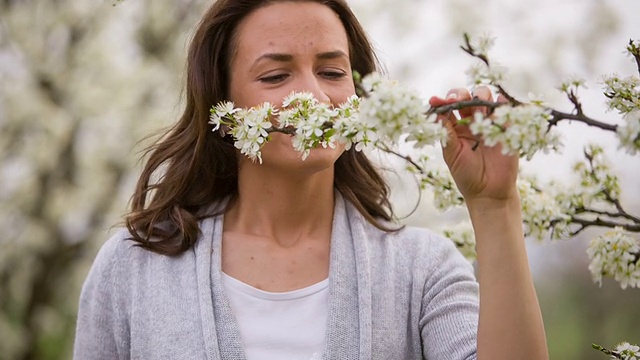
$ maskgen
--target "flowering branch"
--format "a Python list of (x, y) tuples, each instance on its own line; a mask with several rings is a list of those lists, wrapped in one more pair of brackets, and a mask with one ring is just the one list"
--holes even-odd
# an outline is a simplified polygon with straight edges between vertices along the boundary
[[(402, 159), (408, 163), (407, 170), (412, 173), (419, 175), (420, 187), (423, 189), (428, 186), (434, 190), (434, 203), (437, 208), (443, 209), (464, 204), (464, 199), (457, 189), (453, 180), (450, 176), (444, 175), (444, 172), (440, 171), (430, 163), (430, 159), (426, 156), (422, 155), (419, 160), (414, 160), (411, 156), (402, 154), (384, 144), (378, 143), (375, 146), (382, 151)], [(468, 241), (463, 242), (468, 244)]]
[(600, 351), (609, 356), (613, 359), (626, 360), (635, 360), (640, 358), (640, 348), (636, 345), (632, 345), (626, 342), (622, 342), (616, 346), (615, 350), (611, 350), (603, 347), (597, 344), (592, 344), (593, 348)]
[(640, 45), (636, 44), (633, 40), (629, 40), (629, 43), (626, 49), (627, 49), (628, 53), (634, 58), (638, 68), (638, 72), (640, 75)]
[[(634, 222), (640, 223), (640, 219), (627, 213), (621, 209), (616, 213), (599, 210), (591, 208), (577, 208), (576, 211), (577, 214), (589, 212), (587, 213), (594, 213), (592, 214), (602, 215), (613, 218), (625, 218)], [(614, 204), (619, 204), (618, 200), (615, 200)]]
[(456, 102), (454, 103), (431, 107), (427, 112), (427, 114), (445, 114), (451, 111), (456, 110), (460, 110), (465, 108), (474, 107), (486, 107), (490, 114), (494, 110), (499, 107), (509, 105), (505, 103), (491, 102), (482, 100), (476, 98), (469, 100)]
[(548, 121), (551, 127), (563, 120), (574, 120), (583, 123), (587, 125), (596, 127), (605, 130), (609, 131), (616, 132), (617, 128), (617, 125), (613, 125), (600, 121), (591, 118), (582, 113), (582, 110), (580, 109), (577, 114), (568, 113), (559, 111), (551, 108), (552, 119)]
[[(617, 126), (593, 119), (585, 115), (577, 95), (577, 88), (581, 83), (574, 81), (571, 88), (569, 85), (563, 85), (561, 90), (566, 93), (569, 100), (574, 106), (576, 113), (568, 113), (549, 108), (551, 118), (549, 121), (549, 126), (554, 126), (563, 120), (573, 120), (581, 122), (587, 125), (597, 127), (604, 130), (616, 132)], [(487, 52), (492, 42), (492, 39), (481, 39), (478, 46), (472, 44), (472, 40), (469, 34), (464, 33), (464, 45), (461, 46), (462, 50), (481, 61), (490, 69), (491, 67)], [(500, 94), (504, 96), (512, 106), (516, 106), (524, 104), (506, 91), (502, 85), (488, 78), (490, 84), (495, 86)], [(485, 104), (480, 104), (491, 109), (496, 107)], [(466, 105), (461, 107), (478, 106), (474, 104)], [(481, 83), (481, 80), (476, 80), (475, 83)], [(633, 49), (640, 52), (636, 46)], [(636, 59), (640, 59), (640, 54)]]
[[(574, 236), (578, 234), (588, 227), (594, 226), (614, 228), (618, 227), (633, 232), (640, 232), (640, 218), (629, 213), (624, 209), (618, 197), (620, 191), (617, 178), (609, 173), (607, 168), (602, 158), (603, 150), (593, 146), (585, 149), (584, 154), (587, 162), (576, 165), (575, 169), (582, 175), (582, 184), (595, 188), (589, 196), (595, 199), (601, 200), (604, 204), (613, 208), (615, 210), (609, 211), (597, 209), (583, 201), (571, 203), (575, 204), (571, 217), (570, 222), (581, 226), (569, 235)], [(579, 196), (584, 199), (584, 195)]]
[(604, 219), (598, 217), (592, 220), (584, 219), (575, 216), (570, 218), (571, 223), (582, 225), (579, 229), (571, 233), (571, 236), (575, 236), (587, 228), (591, 226), (614, 228), (618, 227), (626, 230), (632, 232), (640, 232), (640, 224), (622, 224), (618, 222), (613, 221)]
[[(472, 45), (471, 36), (467, 33), (463, 34), (464, 39), (464, 43), (461, 47), (462, 50), (470, 55), (479, 59), (489, 68), (491, 67), (489, 59), (487, 54), (488, 50), (493, 44), (493, 39), (487, 38), (482, 39), (478, 46)], [(503, 95), (508, 101), (511, 105), (516, 106), (522, 104), (522, 103), (509, 94), (500, 84), (495, 84), (496, 87), (499, 93)]]
[[(557, 150), (562, 145), (555, 126), (560, 120), (574, 120), (609, 131), (615, 131), (624, 147), (633, 154), (640, 150), (640, 80), (632, 77), (623, 79), (616, 76), (605, 79), (608, 106), (622, 113), (627, 124), (612, 125), (586, 117), (577, 94), (582, 80), (571, 80), (560, 87), (574, 107), (574, 112), (567, 113), (543, 106), (541, 101), (525, 103), (510, 95), (499, 83), (503, 77), (501, 69), (489, 61), (487, 53), (491, 40), (480, 40), (476, 46), (466, 34), (464, 51), (481, 60), (484, 67), (470, 71), (475, 83), (493, 86), (510, 101), (502, 103), (484, 101), (477, 98), (436, 107), (428, 107), (415, 93), (375, 73), (362, 78), (355, 72), (354, 79), (358, 95), (337, 107), (318, 102), (310, 93), (291, 93), (279, 107), (267, 103), (248, 109), (235, 109), (232, 103), (222, 103), (212, 107), (210, 122), (221, 135), (233, 137), (240, 152), (254, 160), (262, 161), (260, 150), (274, 132), (291, 136), (294, 149), (301, 153), (304, 160), (314, 147), (334, 147), (336, 142), (342, 142), (347, 150), (353, 146), (357, 152), (370, 146), (402, 159), (407, 163), (407, 169), (417, 175), (421, 188), (433, 188), (435, 207), (445, 209), (462, 205), (464, 201), (448, 171), (439, 169), (425, 154), (415, 158), (397, 151), (399, 143), (406, 143), (419, 150), (439, 143), (446, 144), (448, 134), (442, 123), (437, 120), (438, 115), (471, 107), (483, 107), (489, 110), (488, 116), (478, 112), (472, 117), (460, 120), (486, 146), (501, 145), (503, 153), (531, 157), (539, 151)], [(553, 192), (557, 186), (540, 186), (532, 179), (519, 178), (518, 183), (526, 236), (540, 239), (574, 237), (589, 227), (603, 227), (615, 229), (593, 240), (590, 246), (591, 270), (596, 283), (605, 275), (613, 277), (623, 286), (640, 287), (640, 266), (636, 254), (640, 253), (640, 246), (634, 238), (622, 232), (640, 232), (640, 217), (631, 214), (621, 205), (619, 180), (610, 171), (604, 160), (602, 148), (591, 146), (585, 149), (585, 160), (573, 168), (580, 176), (580, 186)], [(460, 246), (472, 247), (473, 233), (462, 228), (448, 232)]]
[[(640, 218), (631, 215), (624, 210), (618, 198), (613, 192), (617, 192), (617, 186), (602, 186), (602, 193), (605, 195), (606, 201), (614, 205), (617, 211), (617, 215), (626, 218), (635, 222), (640, 225)], [(592, 148), (591, 151), (585, 151), (584, 153), (585, 157), (588, 161), (589, 169), (588, 173), (592, 179), (599, 183), (607, 182), (607, 179), (600, 179), (597, 169), (596, 158), (602, 151), (599, 151)]]

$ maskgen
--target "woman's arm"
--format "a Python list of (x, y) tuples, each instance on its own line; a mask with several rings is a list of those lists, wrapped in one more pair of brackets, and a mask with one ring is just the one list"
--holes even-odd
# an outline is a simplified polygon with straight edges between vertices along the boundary
[[(530, 271), (524, 241), (520, 203), (516, 186), (518, 171), (518, 156), (504, 156), (499, 146), (485, 147), (471, 133), (467, 125), (459, 124), (455, 115), (451, 113), (440, 117), (449, 132), (449, 141), (443, 149), (444, 158), (466, 202), (474, 229), (477, 245), (478, 279), (480, 286), (480, 310), (478, 332), (478, 360), (519, 359), (543, 360), (548, 359), (548, 355), (543, 322)], [(434, 97), (430, 101), (433, 106), (471, 99), (471, 94), (465, 89), (453, 89), (446, 99)], [(481, 99), (491, 101), (493, 96), (488, 88), (482, 87), (475, 90), (473, 95)], [(487, 112), (485, 108), (460, 109), (460, 117), (472, 117), (475, 111)]]
[(73, 359), (82, 360), (124, 360), (129, 358), (128, 354), (129, 330), (125, 319), (123, 306), (118, 303), (118, 287), (121, 283), (116, 267), (118, 244), (123, 241), (116, 235), (102, 246), (83, 285), (79, 304), (74, 345)]
[(478, 333), (478, 359), (528, 359), (543, 360), (548, 358), (543, 322), (529, 267), (523, 235), (519, 200), (516, 195), (513, 199), (498, 201), (480, 199), (468, 202), (468, 207), (476, 237), (478, 258), (477, 276), (480, 286), (480, 309)]

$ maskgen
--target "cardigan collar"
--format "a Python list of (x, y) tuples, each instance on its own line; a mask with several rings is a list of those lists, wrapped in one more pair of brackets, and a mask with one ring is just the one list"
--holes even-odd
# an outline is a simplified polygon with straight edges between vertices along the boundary
[[(371, 359), (371, 292), (365, 228), (366, 221), (355, 208), (336, 191), (330, 250), (329, 287), (329, 299), (323, 359)], [(205, 349), (208, 360), (246, 360), (237, 322), (224, 292), (221, 280), (221, 243), (223, 227), (223, 214), (203, 220), (201, 224), (201, 234), (193, 249), (196, 259), (196, 272), (200, 303), (200, 312)]]

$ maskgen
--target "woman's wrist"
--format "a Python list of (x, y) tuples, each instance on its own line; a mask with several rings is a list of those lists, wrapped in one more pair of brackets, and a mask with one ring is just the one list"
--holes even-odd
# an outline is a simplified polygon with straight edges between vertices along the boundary
[(495, 254), (512, 251), (523, 247), (524, 234), (522, 224), (521, 206), (519, 197), (516, 195), (498, 199), (492, 198), (476, 198), (467, 200), (467, 206), (471, 221), (473, 226), (477, 244), (476, 248), (479, 258), (490, 257), (494, 256)]
[(465, 202), (470, 215), (472, 218), (476, 215), (481, 215), (490, 212), (508, 211), (510, 212), (515, 211), (520, 212), (520, 199), (516, 189), (508, 194), (498, 198), (481, 196), (477, 197), (471, 197), (465, 198)]

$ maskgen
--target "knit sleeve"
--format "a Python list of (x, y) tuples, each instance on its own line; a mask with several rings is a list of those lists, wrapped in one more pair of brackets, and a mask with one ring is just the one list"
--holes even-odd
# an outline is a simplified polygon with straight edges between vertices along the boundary
[(97, 255), (82, 288), (77, 319), (73, 359), (78, 360), (100, 360), (113, 359), (122, 360), (129, 359), (129, 328), (123, 301), (120, 295), (124, 292), (119, 288), (123, 283), (118, 266), (120, 254), (128, 246), (123, 239), (127, 232), (119, 232), (104, 244)]
[(479, 303), (478, 287), (471, 264), (459, 253), (451, 241), (439, 237), (432, 248), (436, 259), (433, 263), (423, 291), (422, 310), (420, 322), (423, 355), (426, 360), (465, 360), (476, 359)]

